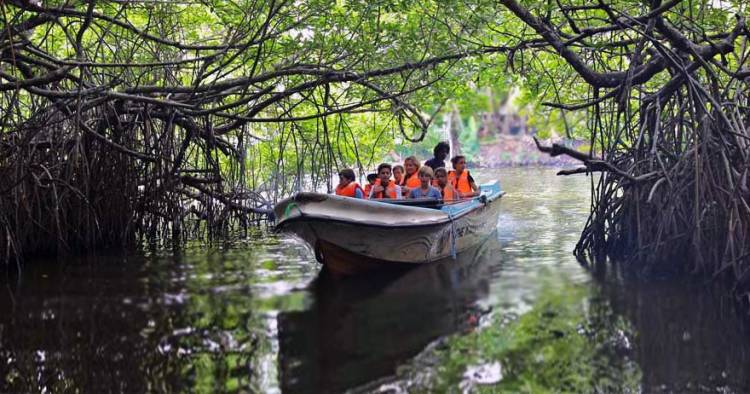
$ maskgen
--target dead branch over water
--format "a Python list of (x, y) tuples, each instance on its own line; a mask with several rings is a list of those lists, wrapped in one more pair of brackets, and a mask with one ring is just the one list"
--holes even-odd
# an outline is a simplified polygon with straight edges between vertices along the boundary
[[(584, 154), (558, 145), (538, 147), (551, 155), (565, 154), (580, 160), (583, 166), (577, 169), (561, 171), (561, 175), (596, 172), (602, 173), (592, 188), (591, 214), (576, 248), (577, 256), (609, 256), (641, 271), (684, 271), (729, 277), (738, 297), (750, 302), (750, 197), (748, 149), (750, 142), (750, 67), (748, 63), (748, 26), (743, 16), (738, 15), (730, 29), (710, 38), (699, 30), (702, 22), (698, 15), (688, 16), (669, 11), (682, 3), (654, 1), (642, 15), (631, 15), (602, 2), (585, 8), (563, 7), (565, 21), (557, 25), (533, 15), (514, 0), (500, 1), (544, 39), (555, 52), (567, 61), (590, 87), (590, 96), (586, 102), (553, 105), (566, 109), (585, 109), (589, 112), (592, 150)], [(585, 40), (621, 50), (617, 55), (626, 62), (626, 69), (602, 61), (596, 54), (596, 48)], [(583, 29), (579, 14), (598, 9), (606, 15), (609, 25)], [(580, 43), (580, 51), (574, 49), (574, 43)], [(575, 37), (564, 32), (577, 31)]]

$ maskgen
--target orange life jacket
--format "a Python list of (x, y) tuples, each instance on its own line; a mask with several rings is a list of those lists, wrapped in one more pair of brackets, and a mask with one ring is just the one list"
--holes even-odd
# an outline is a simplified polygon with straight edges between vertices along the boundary
[[(397, 194), (396, 189), (397, 185), (393, 182), (389, 182), (388, 186), (386, 188), (385, 193), (387, 193), (388, 198), (395, 199), (397, 198)], [(373, 199), (381, 199), (386, 197), (383, 195), (383, 191), (381, 191), (373, 195)]]
[(449, 187), (450, 185), (451, 184), (447, 184), (445, 188), (441, 188), (441, 193), (444, 201), (448, 201), (457, 200), (458, 198), (457, 194), (454, 188), (453, 187)]
[(450, 171), (448, 174), (448, 182), (452, 184), (457, 191), (461, 193), (471, 193), (475, 190), (473, 190), (469, 181), (469, 170), (464, 169), (461, 174), (457, 179), (455, 170)]
[(372, 184), (367, 183), (365, 190), (365, 199), (369, 199), (371, 197), (369, 197), (373, 186), (378, 185), (380, 185), (381, 182), (379, 178), (376, 178), (374, 183)]
[(421, 185), (421, 183), (419, 179), (418, 171), (413, 174), (407, 178), (405, 174), (403, 179), (402, 180), (401, 186), (405, 186), (411, 189), (415, 188), (419, 188)]
[(335, 191), (336, 195), (344, 196), (349, 197), (356, 197), (356, 191), (358, 188), (361, 192), (362, 190), (358, 183), (352, 181), (344, 187), (337, 186)]

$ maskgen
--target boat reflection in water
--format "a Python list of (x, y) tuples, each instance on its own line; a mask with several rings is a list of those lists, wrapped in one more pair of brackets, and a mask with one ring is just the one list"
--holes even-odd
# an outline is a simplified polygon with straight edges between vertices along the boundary
[(415, 356), (429, 344), (440, 337), (469, 327), (472, 314), (476, 311), (476, 301), (487, 294), (493, 269), (498, 263), (499, 244), (494, 231), (483, 243), (458, 255), (455, 260), (450, 258), (399, 272), (382, 272), (340, 279), (324, 269), (310, 285), (314, 296), (313, 304), (307, 310), (281, 313), (278, 317), (280, 356), (279, 362), (281, 384), (283, 392), (337, 392), (352, 388), (394, 373), (398, 365)]

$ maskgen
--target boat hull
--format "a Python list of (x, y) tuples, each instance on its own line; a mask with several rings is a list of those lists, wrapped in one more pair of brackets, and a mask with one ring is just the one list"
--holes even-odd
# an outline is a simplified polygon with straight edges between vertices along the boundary
[[(384, 203), (351, 199), (340, 201), (330, 196), (318, 197), (307, 194), (298, 198), (293, 197), (277, 206), (277, 214), (283, 215), (276, 229), (295, 234), (313, 248), (316, 258), (334, 273), (349, 275), (380, 269), (401, 269), (418, 264), (423, 264), (453, 256), (482, 242), (497, 226), (500, 194), (491, 199), (485, 198), (464, 203), (467, 209), (455, 209), (453, 213), (432, 209), (392, 206)], [(338, 218), (334, 215), (322, 214), (328, 211), (320, 205), (350, 204), (340, 211), (351, 216), (352, 220)], [(294, 203), (293, 209), (288, 209), (290, 203)], [(413, 216), (421, 220), (410, 220)]]
[(354, 253), (342, 247), (324, 240), (319, 240), (314, 248), (316, 254), (316, 258), (331, 272), (338, 275), (355, 275), (376, 270), (406, 270), (416, 265), (412, 263), (402, 263), (384, 260)]

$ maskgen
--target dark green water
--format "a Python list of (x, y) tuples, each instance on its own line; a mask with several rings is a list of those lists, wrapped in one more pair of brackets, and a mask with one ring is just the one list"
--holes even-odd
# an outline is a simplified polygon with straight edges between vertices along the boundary
[[(165, 251), (93, 256), (61, 262), (34, 262), (26, 265), (20, 276), (2, 274), (0, 293), (0, 392), (126, 392), (223, 391), (298, 392), (466, 390), (489, 391), (535, 391), (533, 387), (571, 391), (588, 386), (563, 386), (567, 375), (545, 373), (544, 368), (558, 368), (578, 375), (581, 364), (587, 380), (604, 391), (685, 392), (750, 392), (750, 334), (728, 300), (705, 285), (671, 280), (636, 282), (615, 279), (595, 280), (570, 254), (588, 210), (589, 179), (584, 177), (556, 177), (549, 169), (506, 169), (478, 173), (479, 180), (499, 179), (506, 192), (496, 233), (480, 246), (452, 260), (400, 273), (372, 275), (341, 281), (321, 273), (307, 247), (289, 237), (269, 235), (208, 248), (195, 243), (179, 254)], [(477, 363), (502, 367), (500, 376), (482, 380), (465, 373)], [(567, 364), (544, 364), (563, 357)]]

